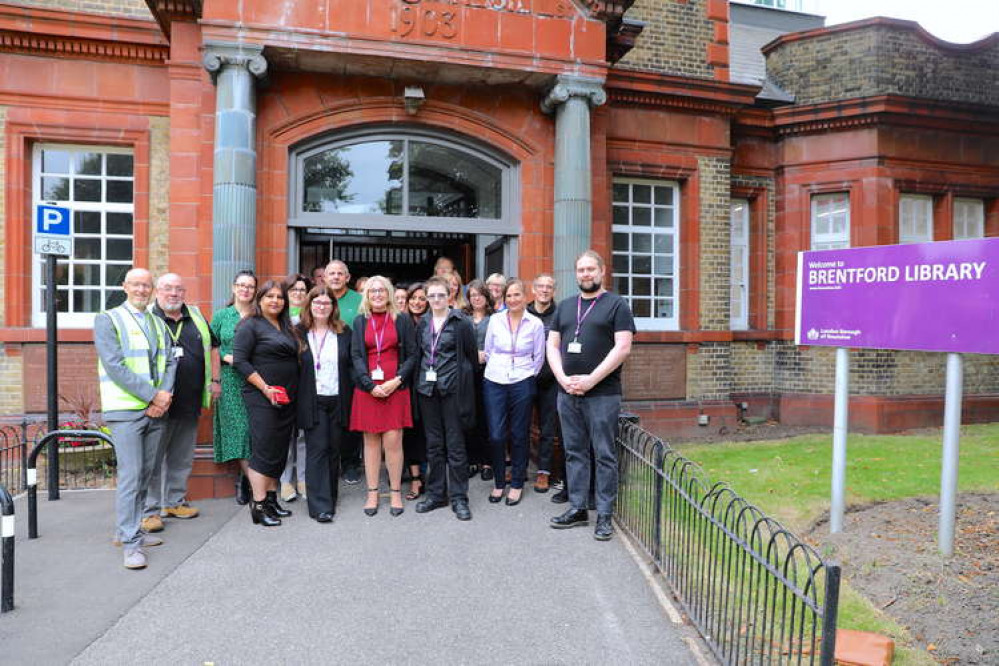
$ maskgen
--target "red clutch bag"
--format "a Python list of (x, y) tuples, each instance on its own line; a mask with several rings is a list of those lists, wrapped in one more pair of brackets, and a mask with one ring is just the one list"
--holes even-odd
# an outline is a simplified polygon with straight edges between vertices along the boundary
[(285, 388), (280, 386), (271, 386), (271, 389), (275, 391), (274, 399), (275, 403), (282, 405), (290, 404), (290, 399)]

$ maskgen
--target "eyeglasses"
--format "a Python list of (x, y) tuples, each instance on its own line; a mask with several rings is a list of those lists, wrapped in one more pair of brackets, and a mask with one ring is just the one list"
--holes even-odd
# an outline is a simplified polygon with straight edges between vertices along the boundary
[(168, 293), (173, 293), (182, 294), (186, 292), (186, 288), (182, 287), (160, 287), (161, 291)]
[(370, 288), (366, 291), (371, 294), (382, 294), (387, 293), (387, 290), (383, 288)]
[(302, 288), (290, 288), (292, 289), (288, 289), (289, 293), (306, 293), (308, 289)]
[(432, 293), (434, 294), (429, 294), (427, 295), (427, 299), (438, 300), (440, 299), (444, 299), (448, 298), (448, 294)]
[(234, 285), (236, 289), (245, 290), (252, 290), (256, 288), (255, 285), (251, 284), (236, 284)]
[(328, 301), (313, 301), (312, 304), (313, 307), (328, 308), (332, 307), (332, 303)]

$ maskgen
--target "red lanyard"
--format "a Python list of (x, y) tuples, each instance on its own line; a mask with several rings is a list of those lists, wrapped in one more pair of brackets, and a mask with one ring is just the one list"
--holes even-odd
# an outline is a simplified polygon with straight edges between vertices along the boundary
[(388, 315), (386, 313), (386, 321), (384, 321), (380, 333), (375, 325), (373, 313), (370, 320), (372, 329), (373, 330), (376, 349), (376, 367), (380, 367), (380, 358), (384, 333), (387, 326), (387, 319)]

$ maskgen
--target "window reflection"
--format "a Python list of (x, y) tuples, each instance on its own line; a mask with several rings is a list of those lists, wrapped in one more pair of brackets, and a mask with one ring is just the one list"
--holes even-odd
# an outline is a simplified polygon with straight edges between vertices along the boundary
[(429, 142), (410, 140), (382, 140), (337, 147), (309, 156), (303, 160), (303, 212), (381, 215), (401, 215), (499, 219), (502, 215), (502, 169), (461, 150)]

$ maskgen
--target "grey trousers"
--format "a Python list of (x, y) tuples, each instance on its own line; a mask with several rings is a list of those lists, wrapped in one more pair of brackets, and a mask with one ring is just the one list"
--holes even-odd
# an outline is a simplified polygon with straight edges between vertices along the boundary
[(195, 451), (198, 420), (197, 416), (186, 418), (171, 418), (169, 416), (163, 419), (165, 427), (155, 461), (145, 501), (144, 516), (156, 515), (164, 508), (177, 506), (183, 502), (187, 492), (187, 484), (192, 468)]
[(559, 391), (557, 402), (566, 460), (566, 475), (571, 507), (578, 510), (587, 508), (590, 485), (591, 448), (596, 467), (595, 482), (595, 500), (598, 514), (613, 514), (618, 488), (618, 471), (615, 440), (617, 434), (621, 400), (621, 395), (575, 396)]
[(300, 483), (304, 483), (306, 479), (307, 459), (307, 449), (305, 439), (304, 430), (296, 430), (293, 434), (294, 440), (290, 446), (286, 466), (280, 478), (281, 483), (287, 483), (292, 484), (296, 479)]
[(142, 535), (140, 528), (146, 496), (162, 437), (166, 429), (166, 420), (154, 419), (144, 415), (137, 419), (129, 421), (112, 421), (108, 423), (114, 442), (118, 476), (116, 494), (116, 534), (126, 550), (138, 549)]

